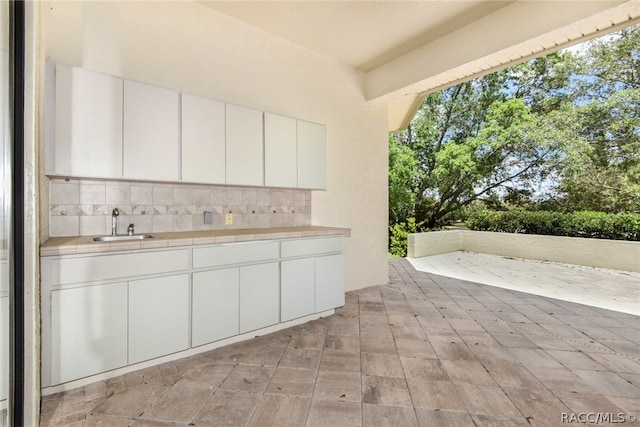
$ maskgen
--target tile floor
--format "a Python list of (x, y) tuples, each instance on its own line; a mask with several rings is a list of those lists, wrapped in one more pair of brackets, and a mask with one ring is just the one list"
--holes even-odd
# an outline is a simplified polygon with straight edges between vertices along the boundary
[(198, 355), (43, 398), (41, 426), (334, 426), (547, 426), (580, 425), (585, 416), (610, 418), (609, 425), (621, 425), (619, 417), (627, 417), (625, 425), (639, 425), (632, 417), (640, 416), (640, 317), (632, 315), (416, 271), (406, 259), (390, 262), (390, 283), (347, 293), (345, 306), (333, 316)]

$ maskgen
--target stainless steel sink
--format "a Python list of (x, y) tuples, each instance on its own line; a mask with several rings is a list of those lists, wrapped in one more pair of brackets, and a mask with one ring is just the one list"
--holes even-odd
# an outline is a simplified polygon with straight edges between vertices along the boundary
[(154, 238), (154, 235), (144, 234), (137, 235), (126, 235), (108, 236), (104, 236), (94, 237), (92, 241), (99, 242), (113, 242), (122, 241), (141, 240), (145, 239)]

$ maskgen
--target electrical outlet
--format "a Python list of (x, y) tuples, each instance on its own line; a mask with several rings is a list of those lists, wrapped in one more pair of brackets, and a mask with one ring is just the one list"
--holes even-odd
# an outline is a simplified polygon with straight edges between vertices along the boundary
[(204, 224), (210, 225), (213, 221), (213, 212), (208, 211), (204, 211)]
[(232, 213), (228, 213), (227, 215), (226, 213), (226, 225), (232, 225), (233, 223), (233, 215)]

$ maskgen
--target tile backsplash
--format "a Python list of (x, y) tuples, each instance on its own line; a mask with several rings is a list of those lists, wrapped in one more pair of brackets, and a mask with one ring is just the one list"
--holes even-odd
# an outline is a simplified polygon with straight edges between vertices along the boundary
[[(133, 223), (137, 234), (143, 233), (248, 228), (258, 228), (311, 225), (311, 190), (203, 185), (135, 182), (52, 178), (49, 184), (49, 237), (106, 235), (111, 233), (111, 211), (117, 207), (120, 213), (118, 220), (118, 234), (126, 234), (128, 225)], [(213, 212), (213, 224), (204, 224), (204, 211)], [(224, 216), (228, 213), (233, 213), (233, 225), (226, 225)]]

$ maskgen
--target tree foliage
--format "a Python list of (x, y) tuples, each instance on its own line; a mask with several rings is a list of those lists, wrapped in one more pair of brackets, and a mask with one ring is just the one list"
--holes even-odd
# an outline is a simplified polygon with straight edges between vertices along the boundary
[(626, 28), (604, 38), (588, 42), (580, 51), (561, 51), (427, 95), (421, 107), (407, 130), (390, 136), (390, 223), (404, 222), (412, 216), (425, 227), (434, 227), (458, 215), (462, 208), (477, 200), (500, 204), (511, 203), (565, 210), (600, 210), (608, 212), (640, 211), (640, 44), (640, 26)]
[(422, 175), (416, 159), (415, 154), (409, 147), (399, 142), (394, 138), (390, 136), (389, 143), (389, 168), (391, 172), (389, 174), (389, 204), (390, 208), (389, 217), (391, 224), (400, 223), (403, 219), (413, 217), (415, 213), (415, 206), (417, 198), (417, 185)]
[(565, 209), (588, 209), (609, 212), (640, 212), (640, 26), (625, 28), (608, 39), (594, 41), (586, 52), (577, 57), (581, 72), (574, 87), (574, 102), (566, 110), (565, 125), (574, 127), (575, 138), (574, 143), (567, 151), (567, 159), (561, 172), (562, 179), (558, 189), (562, 197), (562, 204)]

